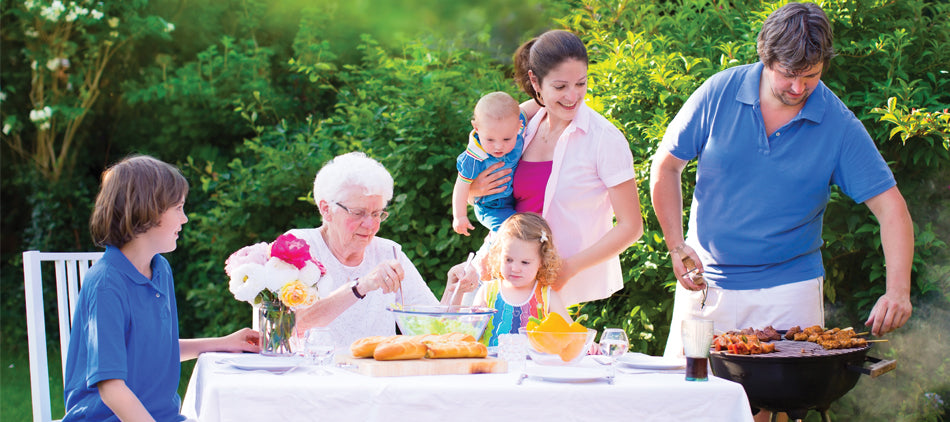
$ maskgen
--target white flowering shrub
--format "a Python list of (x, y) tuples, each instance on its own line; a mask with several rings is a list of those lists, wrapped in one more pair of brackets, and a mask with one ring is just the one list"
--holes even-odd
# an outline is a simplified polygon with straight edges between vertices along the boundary
[[(132, 0), (119, 2), (43, 0), (1, 1), (4, 21), (4, 40), (19, 44), (22, 48), (6, 48), (2, 51), (4, 63), (29, 63), (29, 74), (20, 76), (29, 80), (29, 91), (8, 90), (11, 84), (5, 83), (3, 88), (2, 139), (13, 151), (33, 164), (43, 178), (55, 182), (62, 178), (75, 151), (81, 147), (82, 138), (77, 136), (84, 121), (99, 98), (103, 81), (109, 77), (111, 65), (116, 53), (145, 37), (169, 38), (175, 26), (159, 17), (143, 15), (147, 0)], [(17, 96), (13, 102), (10, 96)]]

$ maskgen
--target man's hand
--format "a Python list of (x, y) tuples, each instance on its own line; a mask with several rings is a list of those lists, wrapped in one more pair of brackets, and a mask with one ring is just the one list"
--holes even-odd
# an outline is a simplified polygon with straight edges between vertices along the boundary
[(880, 297), (871, 311), (868, 319), (864, 325), (871, 327), (871, 333), (876, 336), (881, 336), (903, 326), (912, 314), (912, 305), (907, 295), (900, 295), (887, 293)]
[[(674, 276), (683, 287), (691, 291), (698, 291), (704, 289), (706, 285), (704, 279), (702, 278), (703, 268), (697, 253), (690, 247), (683, 243), (671, 250), (670, 255), (673, 266)], [(688, 268), (684, 261), (687, 259), (691, 260), (693, 268)]]

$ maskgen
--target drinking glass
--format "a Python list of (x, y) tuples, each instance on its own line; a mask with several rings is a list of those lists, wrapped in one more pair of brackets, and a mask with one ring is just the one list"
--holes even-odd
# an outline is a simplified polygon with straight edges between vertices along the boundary
[(628, 338), (624, 330), (617, 328), (605, 328), (601, 336), (599, 343), (601, 353), (609, 358), (610, 362), (610, 366), (611, 376), (615, 375), (615, 359), (627, 352), (629, 345)]
[(498, 337), (497, 353), (499, 358), (506, 361), (508, 366), (508, 372), (515, 372), (520, 373), (524, 372), (526, 365), (528, 341), (526, 335), (513, 333), (509, 334), (500, 334)]
[(682, 320), (682, 336), (687, 365), (686, 372), (686, 381), (708, 381), (708, 360), (713, 334), (713, 321), (709, 320)]
[(334, 351), (334, 347), (333, 338), (329, 329), (325, 327), (315, 327), (307, 330), (304, 339), (304, 353), (306, 357), (311, 363), (321, 367), (327, 366), (332, 362)]

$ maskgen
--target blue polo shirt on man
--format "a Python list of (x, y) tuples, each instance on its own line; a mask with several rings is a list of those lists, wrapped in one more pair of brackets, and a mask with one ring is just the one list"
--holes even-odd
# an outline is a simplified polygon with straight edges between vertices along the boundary
[(159, 254), (151, 260), (152, 280), (140, 273), (119, 249), (109, 246), (101, 259), (90, 268), (82, 285), (73, 320), (65, 371), (65, 390), (66, 414), (63, 421), (83, 420), (114, 421), (119, 420), (103, 402), (98, 392), (97, 383), (104, 380), (122, 379), (157, 421), (179, 421), (185, 419), (180, 414), (180, 398), (177, 393), (180, 376), (180, 356), (177, 311), (172, 274), (167, 260)]
[(816, 278), (824, 274), (820, 251), (823, 214), (830, 197), (831, 186), (836, 185), (856, 202), (861, 203), (897, 185), (892, 174), (863, 125), (823, 83), (819, 83), (797, 116), (767, 137), (759, 101), (759, 84), (764, 64), (758, 63), (729, 68), (709, 78), (687, 101), (668, 127), (661, 145), (674, 156), (687, 161), (698, 157), (696, 181), (686, 242), (697, 251), (703, 264), (706, 278), (722, 288), (736, 290), (765, 288)]

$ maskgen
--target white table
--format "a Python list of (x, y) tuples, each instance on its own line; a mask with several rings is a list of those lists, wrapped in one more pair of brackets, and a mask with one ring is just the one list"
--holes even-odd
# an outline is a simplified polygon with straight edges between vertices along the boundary
[[(568, 383), (543, 381), (530, 378), (517, 385), (518, 373), (392, 377), (369, 377), (335, 367), (328, 368), (332, 375), (319, 375), (302, 369), (281, 375), (259, 372), (240, 372), (225, 364), (218, 363), (221, 359), (248, 356), (207, 352), (200, 356), (191, 378), (183, 404), (183, 414), (200, 422), (235, 421), (382, 421), (410, 420), (414, 422), (475, 421), (523, 421), (528, 420), (561, 421), (600, 420), (659, 421), (752, 421), (748, 400), (741, 385), (711, 376), (708, 382), (686, 382), (683, 370), (634, 373), (618, 373), (613, 385), (603, 382)], [(593, 367), (599, 366), (587, 356), (583, 364)]]

